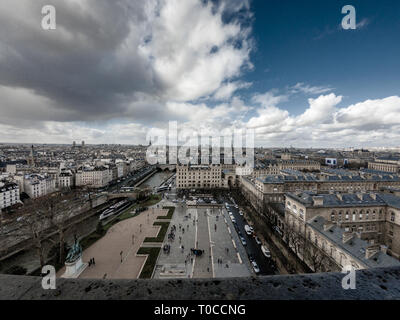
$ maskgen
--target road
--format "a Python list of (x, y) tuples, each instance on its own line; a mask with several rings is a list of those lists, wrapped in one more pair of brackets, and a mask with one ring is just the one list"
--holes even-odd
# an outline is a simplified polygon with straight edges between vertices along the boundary
[(229, 210), (231, 211), (235, 218), (238, 230), (240, 231), (242, 235), (245, 239), (247, 243), (245, 247), (248, 255), (252, 255), (256, 262), (259, 267), (260, 271), (259, 275), (271, 275), (275, 273), (272, 261), (264, 256), (261, 250), (261, 246), (257, 244), (253, 236), (248, 236), (245, 231), (244, 227), (247, 223), (242, 215), (240, 217), (239, 210), (233, 205), (232, 201), (225, 199), (225, 200), (229, 205)]

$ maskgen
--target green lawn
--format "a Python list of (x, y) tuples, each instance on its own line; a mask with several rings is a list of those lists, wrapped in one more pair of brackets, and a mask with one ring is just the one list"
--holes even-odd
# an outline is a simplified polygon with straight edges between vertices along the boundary
[(102, 234), (96, 233), (98, 232), (93, 232), (93, 233), (87, 236), (80, 241), (81, 247), (82, 245), (82, 250), (84, 250), (91, 246), (92, 244), (96, 242), (104, 236), (106, 232), (105, 232)]
[(137, 203), (129, 207), (120, 215), (116, 219), (112, 221), (108, 224), (103, 227), (106, 231), (115, 224), (120, 222), (124, 220), (132, 218), (138, 215), (138, 213), (132, 213), (135, 209), (147, 207), (154, 205), (161, 201), (161, 199), (162, 199), (160, 195), (152, 195), (145, 201), (141, 203)]
[(166, 219), (164, 220), (168, 219), (168, 220), (172, 219), (173, 214), (175, 209), (175, 207), (163, 207), (163, 209), (168, 209), (168, 214), (165, 216), (158, 216), (157, 219)]
[(161, 249), (162, 248), (153, 248), (143, 247), (138, 250), (137, 254), (148, 254), (148, 257), (140, 275), (139, 278), (144, 279), (150, 279), (152, 275), (158, 256)]
[(144, 240), (144, 242), (163, 242), (166, 234), (167, 233), (170, 222), (157, 222), (157, 221), (152, 224), (155, 226), (161, 226), (161, 228), (159, 232), (157, 237), (146, 237)]

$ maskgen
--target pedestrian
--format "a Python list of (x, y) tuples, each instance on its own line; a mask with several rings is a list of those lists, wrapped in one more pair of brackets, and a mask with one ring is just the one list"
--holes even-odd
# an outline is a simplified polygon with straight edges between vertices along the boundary
[(90, 258), (89, 263), (89, 268), (91, 265), (92, 260)]
[(95, 258), (92, 258), (93, 262), (94, 267), (95, 265)]

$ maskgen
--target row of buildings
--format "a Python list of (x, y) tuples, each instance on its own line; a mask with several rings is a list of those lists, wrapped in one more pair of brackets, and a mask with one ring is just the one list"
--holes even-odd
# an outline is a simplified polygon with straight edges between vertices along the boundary
[(257, 162), (253, 171), (246, 175), (237, 174), (238, 165), (177, 165), (176, 185), (178, 189), (206, 189), (238, 187), (257, 212), (273, 225), (276, 231), (293, 251), (314, 271), (336, 271), (350, 265), (358, 269), (399, 265), (400, 251), (400, 179), (398, 171), (392, 172), (380, 167), (359, 170), (335, 169), (330, 165), (325, 166), (317, 161), (305, 159), (292, 159), (283, 154), (280, 159), (263, 159)]
[(307, 251), (313, 248), (320, 253), (319, 261), (323, 270), (339, 270), (349, 264), (356, 269), (362, 269), (374, 267), (383, 267), (395, 265), (400, 265), (398, 259), (400, 255), (400, 197), (389, 193), (362, 192), (358, 193), (351, 193), (321, 194), (306, 192), (286, 193), (284, 212), (286, 231), (286, 239), (300, 257), (313, 268), (314, 261)]
[[(70, 189), (83, 187), (94, 188), (102, 188), (125, 177), (131, 173), (146, 166), (145, 155), (145, 147), (113, 146), (104, 145), (96, 146), (87, 146), (83, 143), (79, 147), (74, 143), (71, 148), (55, 145), (47, 145), (39, 147), (19, 145), (15, 146), (10, 145), (0, 148), (2, 155), (2, 160), (0, 164), (0, 182), (4, 191), (12, 186), (18, 196), (17, 202), (13, 201), (2, 201), (2, 209), (11, 207), (20, 202), (20, 195), (25, 194), (33, 199), (42, 197), (61, 189)], [(8, 195), (3, 194), (3, 190), (0, 194), (0, 198), (9, 199)]]
[(374, 170), (393, 173), (400, 173), (400, 158), (398, 157), (383, 157), (379, 158), (376, 158), (375, 160), (368, 163), (368, 168)]
[(377, 172), (373, 170), (361, 171), (336, 170), (321, 168), (320, 173), (313, 174), (288, 170), (282, 170), (279, 175), (267, 175), (256, 178), (248, 176), (240, 177), (240, 188), (243, 194), (250, 202), (256, 211), (271, 223), (293, 251), (314, 271), (337, 271), (348, 265), (358, 269), (399, 265), (400, 249), (400, 177), (396, 174)]

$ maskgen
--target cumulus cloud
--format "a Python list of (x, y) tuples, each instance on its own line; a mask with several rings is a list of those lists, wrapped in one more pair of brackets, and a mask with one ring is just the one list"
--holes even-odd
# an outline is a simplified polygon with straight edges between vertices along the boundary
[[(197, 0), (132, 0), (92, 0), (70, 1), (56, 0), (52, 2), (57, 11), (57, 30), (47, 31), (41, 29), (41, 7), (49, 3), (44, 0), (23, 0), (17, 1), (5, 0), (0, 2), (0, 89), (7, 91), (8, 104), (19, 104), (18, 112), (2, 104), (1, 111), (4, 118), (17, 120), (35, 111), (34, 117), (54, 121), (104, 121), (118, 117), (151, 121), (153, 116), (147, 109), (151, 106), (160, 111), (169, 101), (187, 102), (211, 95), (218, 91), (221, 98), (226, 98), (245, 84), (234, 81), (244, 69), (250, 67), (249, 56), (251, 49), (249, 34), (250, 27), (240, 19), (235, 19), (235, 10), (248, 11), (248, 3), (221, 1), (217, 3)], [(225, 15), (232, 15), (228, 22), (222, 20)], [(170, 117), (165, 109), (159, 116)], [(233, 82), (230, 88), (222, 89)]]
[[(310, 85), (300, 82), (280, 92), (275, 90), (243, 97), (240, 90), (249, 89), (253, 84), (240, 78), (245, 72), (254, 68), (250, 60), (250, 55), (254, 47), (251, 31), (253, 17), (248, 0), (113, 0), (52, 0), (57, 10), (57, 30), (45, 31), (41, 28), (41, 8), (48, 4), (48, 0), (1, 0), (0, 8), (0, 142), (15, 142), (69, 143), (74, 140), (84, 140), (90, 143), (145, 143), (149, 128), (167, 129), (169, 121), (178, 121), (181, 129), (188, 132), (202, 130), (211, 133), (229, 133), (230, 129), (251, 128), (256, 131), (258, 144), (267, 146), (293, 143), (300, 146), (363, 143), (381, 143), (385, 141), (396, 144), (400, 137), (400, 98), (396, 96), (380, 99), (362, 101), (346, 107), (339, 107), (344, 99), (329, 86)], [(308, 100), (308, 106), (302, 114), (294, 115), (282, 105), (298, 93), (314, 97)], [(357, 26), (362, 28), (369, 24), (369, 20), (361, 20)]]
[(278, 107), (279, 100), (269, 94), (269, 100), (277, 103), (257, 110), (257, 115), (242, 124), (256, 130), (259, 145), (277, 146), (281, 144), (303, 146), (348, 146), (361, 145), (378, 146), (384, 144), (388, 146), (398, 146), (400, 139), (400, 97), (395, 96), (382, 99), (368, 100), (342, 108), (338, 107), (343, 98), (332, 93), (328, 95), (322, 95), (315, 99), (308, 99), (309, 107), (299, 116), (291, 115), (288, 111)]
[(323, 123), (326, 121), (332, 121), (333, 117), (333, 112), (335, 111), (335, 107), (342, 101), (342, 96), (337, 96), (332, 93), (332, 94), (321, 96), (315, 99), (308, 99), (309, 106), (303, 114), (299, 116), (296, 120), (297, 125), (302, 126), (310, 125), (314, 123)]
[(297, 83), (297, 84), (289, 88), (290, 93), (294, 94), (298, 93), (302, 92), (300, 93), (315, 95), (324, 93), (329, 92), (333, 90), (333, 88), (326, 86), (312, 86), (302, 83)]

